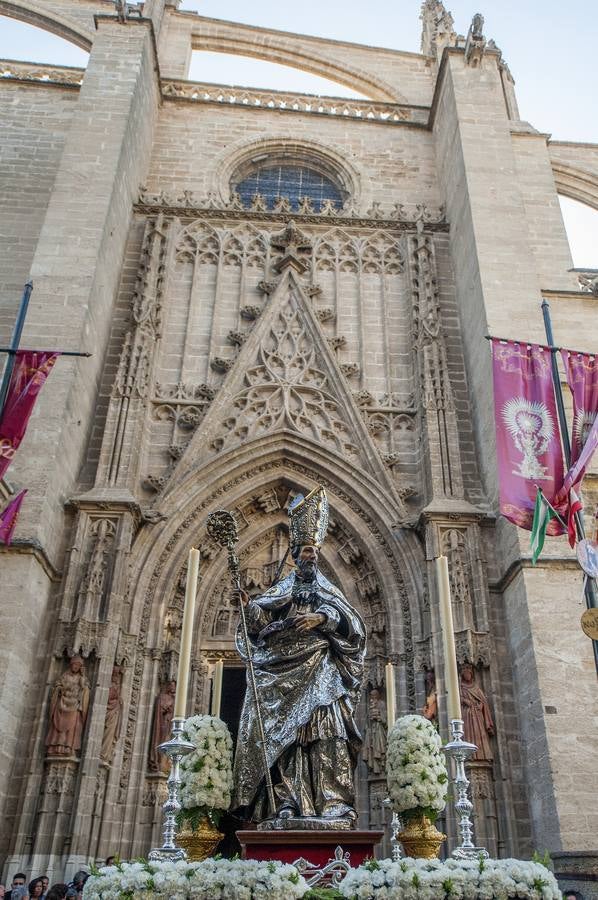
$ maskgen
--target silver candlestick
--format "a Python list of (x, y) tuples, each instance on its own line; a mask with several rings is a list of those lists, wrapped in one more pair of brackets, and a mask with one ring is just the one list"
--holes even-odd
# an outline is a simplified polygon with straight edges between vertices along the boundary
[[(399, 861), (402, 857), (402, 849), (400, 841), (398, 839), (398, 835), (402, 828), (402, 823), (397, 813), (393, 809), (390, 827), (391, 832), (390, 843), (392, 848), (391, 853), (392, 860), (395, 862)], [(390, 798), (383, 799), (383, 805), (390, 806), (392, 802)]]
[(462, 719), (452, 719), (450, 723), (451, 741), (445, 745), (444, 752), (455, 760), (455, 771), (454, 784), (456, 791), (455, 808), (459, 821), (459, 828), (461, 839), (460, 845), (453, 851), (452, 856), (457, 859), (476, 859), (480, 857), (489, 858), (489, 852), (484, 848), (476, 847), (473, 842), (473, 827), (470, 817), (473, 807), (468, 795), (469, 782), (465, 770), (465, 762), (477, 751), (477, 746), (464, 740), (464, 724)]
[(176, 830), (176, 816), (182, 807), (179, 798), (179, 791), (181, 782), (180, 773), (180, 760), (195, 749), (194, 745), (184, 739), (182, 735), (185, 719), (181, 717), (172, 719), (172, 737), (167, 741), (159, 745), (158, 749), (171, 759), (171, 769), (167, 780), (168, 796), (163, 806), (164, 821), (163, 826), (163, 845), (150, 851), (148, 858), (151, 862), (187, 860), (187, 853), (175, 844)]

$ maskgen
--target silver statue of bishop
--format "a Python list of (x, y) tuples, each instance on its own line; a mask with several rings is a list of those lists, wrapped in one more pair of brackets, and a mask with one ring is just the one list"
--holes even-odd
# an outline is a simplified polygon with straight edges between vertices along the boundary
[[(257, 598), (250, 599), (243, 590), (237, 594), (244, 606), (264, 729), (266, 750), (277, 809), (268, 809), (255, 703), (251, 690), (247, 692), (241, 716), (235, 760), (236, 805), (255, 821), (267, 820), (271, 827), (353, 827), (356, 818), (353, 774), (362, 740), (354, 718), (361, 685), (366, 636), (364, 622), (339, 590), (318, 569), (318, 555), (328, 527), (328, 503), (324, 488), (316, 488), (309, 495), (296, 497), (289, 508), (290, 549), (296, 569)], [(242, 658), (248, 656), (241, 629), (237, 634), (237, 646)]]

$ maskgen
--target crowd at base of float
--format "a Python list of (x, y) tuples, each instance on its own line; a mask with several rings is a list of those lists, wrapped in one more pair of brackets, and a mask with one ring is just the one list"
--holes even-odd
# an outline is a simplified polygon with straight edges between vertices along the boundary
[[(535, 900), (553, 900), (562, 896), (552, 873), (541, 864), (510, 859), (502, 860), (456, 861), (420, 860), (406, 858), (395, 862), (387, 859), (380, 861), (371, 860), (358, 868), (351, 869), (336, 889), (319, 888), (317, 896), (323, 900), (329, 891), (331, 898), (340, 896), (349, 900), (487, 900), (507, 900), (511, 898), (529, 898)], [(209, 859), (199, 863), (178, 862), (151, 863), (139, 862), (103, 868), (88, 879), (84, 891), (84, 900), (116, 900), (123, 897), (132, 900), (148, 900), (152, 897), (181, 900), (289, 900), (305, 897), (309, 900), (310, 887), (294, 866), (277, 862), (260, 862), (248, 860)]]

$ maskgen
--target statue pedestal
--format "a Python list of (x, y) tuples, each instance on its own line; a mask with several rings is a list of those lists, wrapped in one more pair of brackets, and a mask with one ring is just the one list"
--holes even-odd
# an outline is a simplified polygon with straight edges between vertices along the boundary
[(365, 859), (374, 857), (374, 849), (383, 836), (384, 831), (342, 830), (255, 830), (238, 830), (236, 834), (242, 849), (242, 858), (258, 860), (276, 860), (286, 863), (294, 863), (301, 859), (307, 861), (313, 868), (324, 868), (331, 860), (338, 859), (337, 848), (341, 848), (343, 857), (349, 853), (348, 863), (353, 867), (359, 866)]

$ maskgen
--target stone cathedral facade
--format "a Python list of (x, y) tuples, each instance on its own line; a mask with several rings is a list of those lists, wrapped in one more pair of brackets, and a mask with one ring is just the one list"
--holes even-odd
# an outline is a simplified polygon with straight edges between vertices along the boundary
[[(459, 662), (470, 664), (492, 712), (489, 747), (470, 767), (478, 838), (495, 856), (529, 855), (533, 849), (578, 852), (595, 850), (596, 677), (590, 641), (580, 632), (581, 575), (566, 544), (554, 540), (537, 568), (530, 566), (527, 536), (498, 517), (490, 356), (485, 334), (543, 341), (540, 300), (549, 297), (559, 344), (595, 350), (595, 294), (580, 287), (572, 266), (556, 192), (598, 206), (597, 146), (553, 142), (519, 117), (512, 75), (499, 48), (485, 37), (480, 16), (462, 37), (440, 0), (425, 0), (420, 54), (348, 44), (203, 18), (171, 0), (150, 0), (126, 13), (105, 0), (0, 0), (0, 10), (59, 34), (91, 51), (86, 70), (2, 62), (3, 173), (2, 344), (8, 341), (22, 285), (31, 276), (35, 286), (21, 346), (91, 351), (90, 359), (61, 358), (48, 381), (3, 491), (29, 488), (13, 546), (1, 549), (0, 848), (4, 879), (20, 868), (58, 878), (93, 858), (141, 856), (157, 842), (166, 776), (152, 746), (157, 717), (167, 713), (168, 687), (176, 676), (187, 553), (196, 544), (202, 557), (189, 712), (208, 712), (214, 664), (224, 660), (223, 714), (234, 729), (242, 683), (225, 557), (205, 534), (206, 515), (221, 506), (236, 513), (244, 584), (254, 593), (270, 585), (286, 553), (286, 506), (297, 491), (325, 485), (331, 504), (331, 526), (320, 564), (368, 622), (368, 652), (360, 718), (367, 739), (357, 778), (360, 825), (375, 828), (387, 821), (383, 758), (370, 738), (384, 717), (384, 665), (396, 664), (399, 713), (421, 711), (435, 679), (440, 729), (447, 733), (434, 556), (449, 556)], [(186, 79), (192, 49), (240, 53), (308, 70), (351, 87), (367, 101), (193, 83)], [(87, 685), (80, 747), (47, 744), (55, 688), (77, 655), (84, 661), (74, 685)], [(587, 508), (598, 498), (595, 475), (587, 476)], [(442, 824), (454, 837), (455, 823), (449, 814)]]

